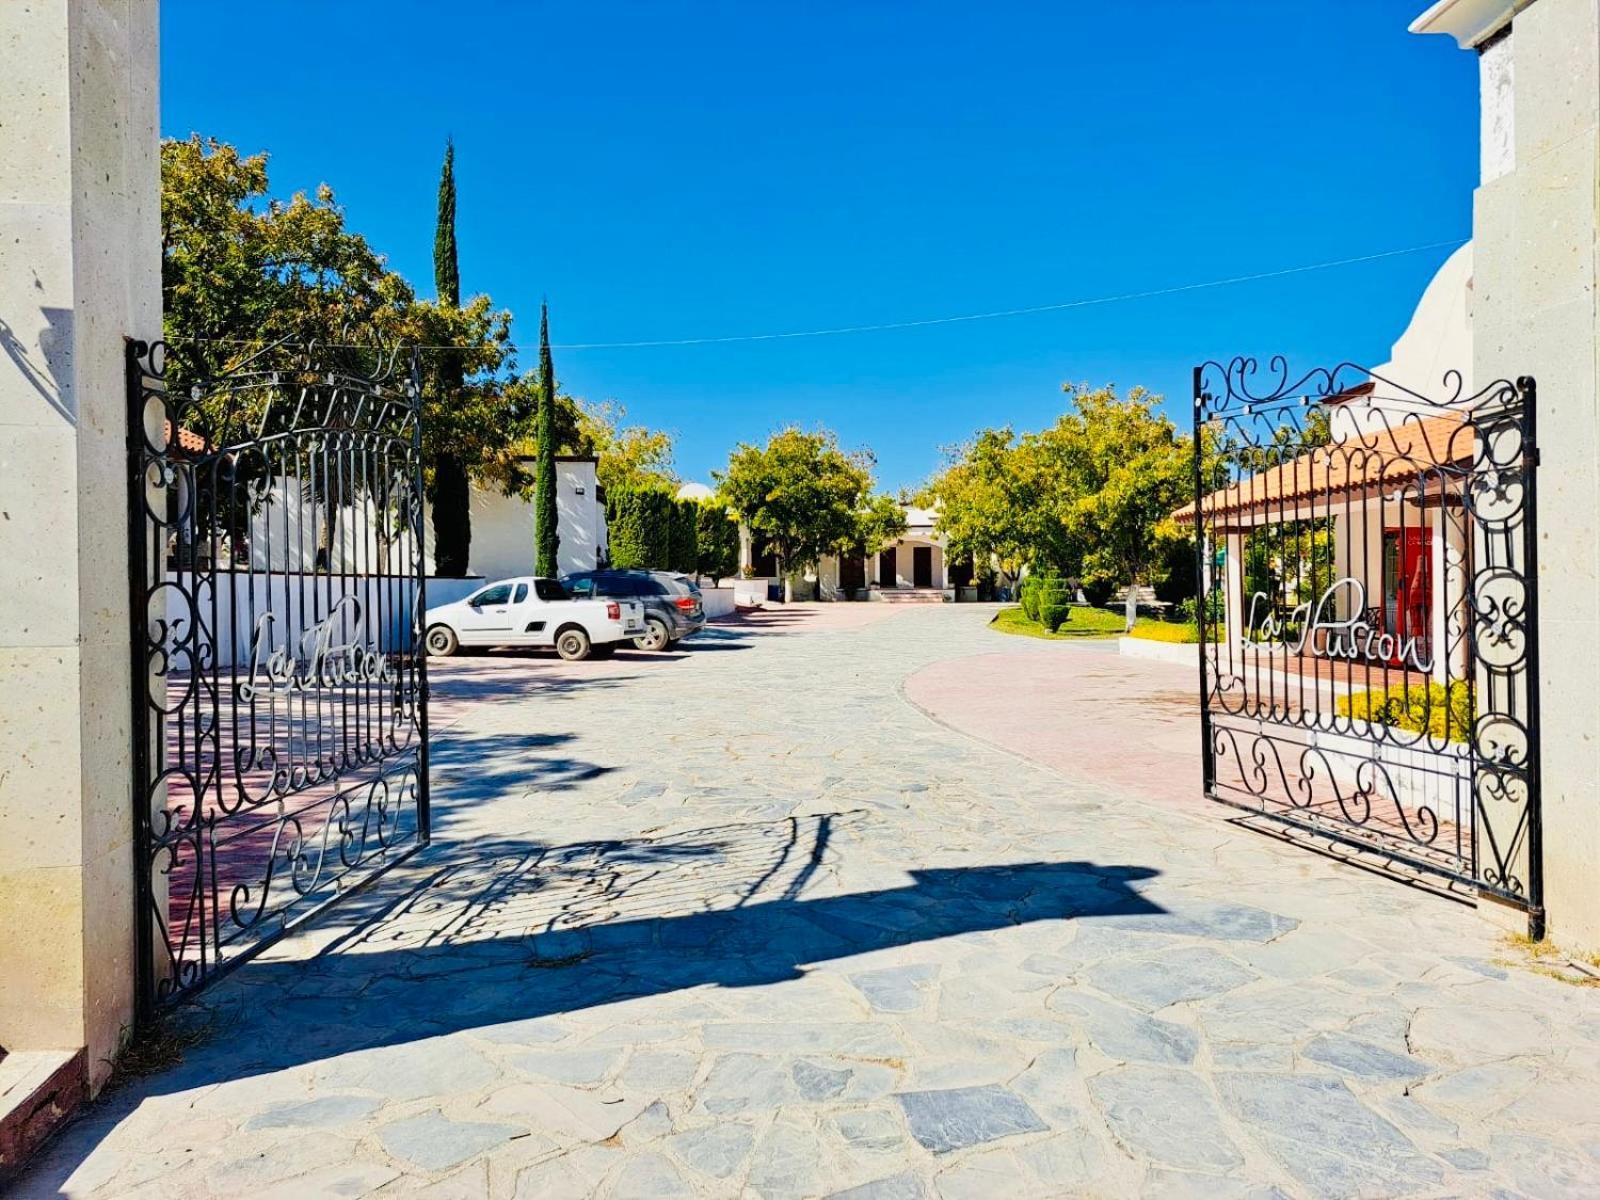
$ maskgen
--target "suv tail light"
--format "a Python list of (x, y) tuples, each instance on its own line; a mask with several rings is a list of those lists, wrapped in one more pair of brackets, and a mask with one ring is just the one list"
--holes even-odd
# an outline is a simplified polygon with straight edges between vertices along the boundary
[(695, 603), (694, 597), (690, 596), (681, 596), (674, 599), (675, 606), (682, 611), (689, 612), (693, 610)]
[(613, 601), (607, 603), (606, 613), (608, 620), (617, 621), (621, 619), (621, 611), (620, 606), (617, 602)]

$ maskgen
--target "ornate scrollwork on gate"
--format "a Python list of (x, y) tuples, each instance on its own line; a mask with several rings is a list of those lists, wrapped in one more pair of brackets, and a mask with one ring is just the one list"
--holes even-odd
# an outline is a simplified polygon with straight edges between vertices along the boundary
[(419, 633), (424, 572), (418, 388), (413, 364), (393, 353), (351, 354), (269, 347), (223, 377), (170, 386), (180, 374), (167, 346), (129, 347), (130, 534), (136, 741), (134, 749), (141, 978), (144, 1012), (186, 995), (427, 839), (426, 678)]
[(1532, 906), (1538, 904), (1535, 482), (1532, 380), (1500, 381), (1472, 391), (1453, 370), (1430, 395), (1348, 363), (1296, 373), (1283, 358), (1203, 363), (1195, 372), (1195, 501), (1175, 516), (1195, 529), (1201, 589), (1201, 690), (1208, 795)]

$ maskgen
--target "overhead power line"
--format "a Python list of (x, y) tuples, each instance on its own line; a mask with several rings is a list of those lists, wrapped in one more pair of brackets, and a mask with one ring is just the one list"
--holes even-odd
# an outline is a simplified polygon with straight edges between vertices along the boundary
[[(583, 351), (705, 346), (815, 338), (895, 331), (1002, 319), (1107, 305), (1226, 287), (1361, 264), (1448, 247), (1457, 248), (1467, 239), (1455, 238), (1374, 253), (1217, 279), (1027, 306), (956, 315), (866, 324), (761, 333), (599, 342), (553, 343), (552, 350)], [(421, 344), (410, 347), (419, 350), (473, 349), (469, 344)], [(254, 344), (245, 340), (184, 337), (175, 340)], [(359, 343), (320, 343), (332, 347), (366, 348)], [(516, 352), (521, 347), (507, 343), (507, 349)]]

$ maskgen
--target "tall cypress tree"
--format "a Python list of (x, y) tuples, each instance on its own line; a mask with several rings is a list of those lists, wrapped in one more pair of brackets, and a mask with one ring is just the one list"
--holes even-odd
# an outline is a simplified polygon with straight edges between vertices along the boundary
[[(468, 570), (471, 536), (468, 477), (464, 465), (458, 457), (436, 446), (431, 448), (434, 466), (432, 505), (435, 569), (438, 575), (449, 577), (464, 576)], [(447, 140), (439, 187), (434, 254), (435, 279), (439, 305), (460, 308), (459, 267), (455, 228), (456, 204), (453, 141)], [(460, 355), (443, 350), (437, 362), (437, 383), (445, 406), (459, 396), (464, 385), (464, 370)]]
[(535, 575), (542, 577), (558, 576), (557, 553), (559, 541), (555, 457), (556, 451), (555, 418), (556, 384), (549, 341), (547, 304), (542, 304), (540, 332), (540, 387), (537, 418), (537, 451), (534, 504), (535, 538)]

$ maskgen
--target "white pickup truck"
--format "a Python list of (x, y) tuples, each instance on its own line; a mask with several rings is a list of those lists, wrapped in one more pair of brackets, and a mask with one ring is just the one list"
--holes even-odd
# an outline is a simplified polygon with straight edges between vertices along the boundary
[(637, 600), (573, 599), (556, 579), (523, 577), (496, 581), (459, 601), (426, 610), (425, 645), (430, 656), (450, 656), (463, 647), (510, 646), (553, 646), (562, 659), (575, 662), (589, 657), (609, 657), (620, 643), (646, 633), (643, 604)]

